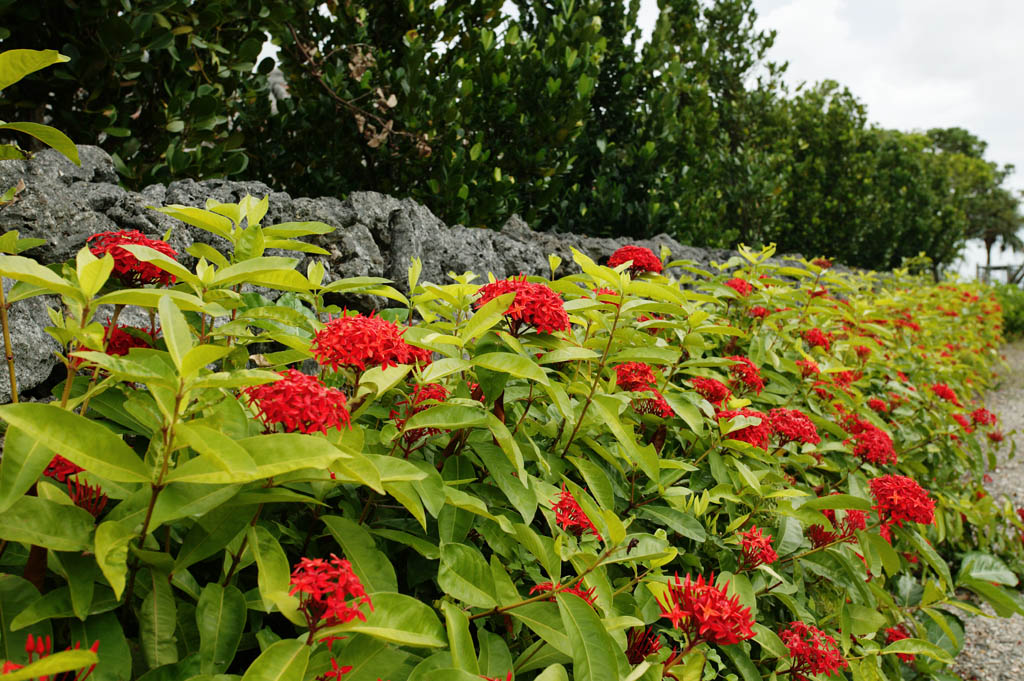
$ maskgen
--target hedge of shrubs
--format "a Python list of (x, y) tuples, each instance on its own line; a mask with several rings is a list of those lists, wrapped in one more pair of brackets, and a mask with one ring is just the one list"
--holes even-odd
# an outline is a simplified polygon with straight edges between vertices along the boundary
[[(131, 231), (96, 235), (70, 263), (48, 268), (17, 254), (33, 244), (10, 234), (1, 242), (0, 275), (17, 280), (6, 302), (55, 293), (50, 333), (63, 345), (67, 375), (51, 402), (0, 406), (7, 427), (0, 473), (0, 640), (5, 678), (144, 679), (618, 680), (787, 678), (943, 679), (964, 638), (960, 617), (987, 601), (1002, 615), (1023, 611), (1016, 590), (1022, 524), (1012, 509), (985, 496), (981, 483), (1005, 437), (977, 397), (991, 386), (1000, 341), (1000, 306), (978, 285), (932, 285), (904, 274), (835, 274), (826, 260), (768, 263), (771, 250), (741, 252), (712, 273), (636, 247), (625, 247), (605, 267), (576, 252), (577, 275), (553, 257), (551, 278), (521, 277), (497, 281), (454, 272), (449, 282), (421, 282), (413, 261), (405, 296), (381, 278), (329, 280), (315, 259), (300, 273), (296, 258), (264, 255), (271, 248), (320, 253), (300, 237), (332, 229), (318, 222), (261, 226), (268, 202), (246, 197), (241, 203), (160, 209), (225, 240), (226, 252), (195, 242), (187, 268), (168, 244)], [(324, 302), (356, 294), (389, 297), (396, 307), (365, 316)], [(120, 322), (132, 306), (148, 310), (150, 323), (138, 329)]]

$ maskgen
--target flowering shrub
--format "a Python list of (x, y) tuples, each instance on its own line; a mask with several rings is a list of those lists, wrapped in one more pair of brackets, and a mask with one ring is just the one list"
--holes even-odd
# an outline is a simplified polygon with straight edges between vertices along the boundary
[[(192, 270), (152, 243), (123, 245), (143, 277), (115, 277), (120, 251), (83, 249), (73, 261), (51, 270), (20, 256), (0, 256), (0, 276), (16, 279), (12, 303), (46, 291), (62, 299), (50, 312), (66, 373), (52, 401), (0, 405), (6, 432), (0, 468), (0, 637), (7, 673), (89, 675), (90, 679), (282, 678), (402, 681), (742, 679), (851, 675), (853, 679), (941, 679), (963, 641), (957, 612), (974, 610), (965, 590), (1007, 615), (1021, 610), (1014, 588), (1022, 565), (1024, 522), (1007, 503), (977, 494), (1003, 438), (997, 418), (976, 400), (992, 383), (1001, 320), (988, 292), (974, 285), (930, 284), (902, 273), (850, 275), (800, 260), (778, 265), (746, 249), (714, 274), (677, 260), (664, 263), (628, 256), (648, 268), (641, 275), (603, 267), (576, 252), (577, 271), (552, 281), (521, 277), (477, 286), (469, 274), (423, 284), (412, 262), (408, 296), (374, 277), (330, 281), (303, 236), (331, 230), (318, 222), (262, 226), (268, 203), (247, 197), (241, 203), (160, 209), (225, 240), (225, 253), (196, 243)], [(328, 304), (349, 294), (390, 299), (396, 307), (365, 317)], [(156, 320), (145, 334), (119, 328), (108, 309), (143, 308)], [(67, 651), (30, 659), (23, 642), (29, 633)], [(293, 257), (263, 256), (264, 247), (312, 254), (304, 273)], [(757, 282), (741, 301), (725, 281)], [(277, 291), (274, 299), (243, 288), (246, 283)], [(829, 344), (807, 346), (815, 328)]]

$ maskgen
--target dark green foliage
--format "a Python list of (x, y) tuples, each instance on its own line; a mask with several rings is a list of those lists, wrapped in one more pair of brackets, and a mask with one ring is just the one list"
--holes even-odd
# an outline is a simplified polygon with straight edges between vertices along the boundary
[[(1017, 198), (1001, 186), (1009, 171), (983, 159), (986, 143), (961, 128), (908, 133), (871, 127), (864, 104), (841, 85), (829, 81), (788, 93), (780, 80), (785, 67), (770, 62), (774, 33), (757, 30), (752, 0), (663, 0), (651, 40), (641, 44), (637, 0), (496, 0), (320, 2), (316, 0), (137, 0), (96, 0), (87, 3), (51, 2), (0, 9), (5, 47), (58, 48), (72, 60), (20, 84), (0, 104), (0, 117), (51, 121), (79, 143), (99, 143), (113, 154), (126, 184), (137, 188), (156, 181), (223, 176), (258, 179), (299, 196), (335, 195), (371, 190), (412, 197), (450, 223), (496, 228), (517, 212), (535, 229), (639, 237), (666, 232), (689, 244), (713, 246), (777, 243), (782, 252), (826, 252), (849, 264), (884, 269), (925, 252), (939, 269), (950, 264), (969, 237), (1016, 247)], [(270, 102), (272, 61), (254, 63), (268, 35), (280, 49), (278, 60), (290, 97)]]

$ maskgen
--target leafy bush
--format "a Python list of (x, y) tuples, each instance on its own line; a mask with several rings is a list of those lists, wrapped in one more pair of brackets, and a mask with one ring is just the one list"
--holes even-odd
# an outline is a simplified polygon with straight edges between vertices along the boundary
[(1008, 284), (998, 284), (993, 286), (997, 298), (1002, 308), (1003, 322), (1004, 326), (1003, 331), (1007, 337), (1018, 337), (1024, 334), (1024, 291), (1018, 285)]
[[(635, 251), (614, 270), (575, 253), (579, 274), (475, 283), (473, 274), (453, 275), (449, 283), (420, 282), (414, 261), (406, 295), (371, 277), (330, 281), (315, 257), (301, 274), (295, 258), (263, 255), (266, 248), (321, 252), (298, 238), (331, 230), (320, 222), (260, 226), (269, 204), (248, 197), (240, 203), (160, 209), (226, 240), (229, 252), (194, 243), (195, 268), (184, 267), (167, 245), (135, 233), (99, 235), (68, 264), (50, 269), (17, 255), (0, 256), (0, 275), (18, 280), (9, 299), (56, 293), (51, 332), (63, 345), (68, 377), (51, 402), (0, 406), (7, 429), (0, 469), (1, 643), (9, 670), (43, 656), (16, 678), (94, 667), (90, 679), (569, 679), (759, 679), (774, 673), (805, 676), (847, 670), (857, 679), (939, 677), (964, 640), (957, 613), (977, 610), (956, 593), (966, 589), (1004, 614), (1022, 611), (1014, 591), (1021, 562), (1020, 519), (980, 491), (1001, 437), (993, 416), (970, 402), (990, 384), (1001, 319), (993, 297), (976, 285), (929, 285), (916, 277), (834, 274), (821, 259), (779, 266), (744, 248), (716, 273)], [(324, 303), (326, 295), (385, 295), (400, 306), (367, 318)], [(118, 323), (128, 305), (151, 310), (151, 325), (135, 329)]]

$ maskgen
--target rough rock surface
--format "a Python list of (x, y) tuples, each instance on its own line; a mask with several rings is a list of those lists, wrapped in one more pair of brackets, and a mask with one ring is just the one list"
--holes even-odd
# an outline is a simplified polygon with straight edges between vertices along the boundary
[[(1010, 618), (997, 618), (974, 617), (967, 620), (965, 628), (965, 647), (957, 659), (955, 669), (965, 681), (1019, 681), (1024, 678), (1024, 617), (1016, 613)], [(1000, 417), (999, 427), (1007, 436), (1015, 439), (1019, 452), (1024, 443), (1024, 340), (1004, 347), (1007, 364), (1001, 371), (1002, 381), (998, 389), (986, 397), (986, 406)], [(1011, 460), (1001, 456), (997, 469), (991, 472), (992, 482), (985, 485), (994, 499), (1008, 498), (1015, 508), (1024, 506), (1024, 458), (1019, 454)], [(986, 604), (981, 609), (992, 615), (992, 608)], [(1003, 452), (1011, 451), (1007, 445)]]
[[(412, 256), (423, 260), (421, 281), (448, 282), (447, 273), (472, 271), (484, 276), (490, 271), (499, 278), (520, 274), (549, 274), (548, 255), (554, 253), (563, 259), (559, 274), (575, 271), (570, 245), (599, 261), (630, 240), (594, 238), (571, 234), (535, 233), (515, 215), (498, 231), (447, 225), (417, 202), (370, 192), (355, 192), (345, 200), (334, 198), (293, 198), (262, 183), (219, 180), (187, 180), (145, 187), (140, 193), (121, 189), (111, 157), (98, 147), (79, 147), (82, 166), (76, 166), (53, 150), (42, 151), (29, 160), (0, 162), (0, 192), (23, 181), (25, 186), (14, 202), (0, 209), (0, 231), (18, 229), (22, 237), (44, 238), (48, 243), (24, 254), (47, 264), (69, 260), (93, 233), (132, 228), (157, 239), (170, 231), (170, 243), (182, 254), (195, 240), (223, 247), (220, 239), (148, 208), (173, 204), (203, 207), (208, 197), (223, 202), (238, 202), (244, 195), (270, 196), (265, 225), (294, 221), (320, 221), (335, 227), (337, 231), (314, 240), (331, 254), (323, 257), (329, 280), (359, 275), (392, 278), (399, 289), (405, 288), (407, 266)], [(51, 350), (55, 347), (42, 330), (49, 322), (41, 300), (14, 305), (15, 335), (25, 353), (17, 350), (20, 390), (28, 390), (46, 380), (55, 365)], [(663, 235), (635, 242), (658, 252), (663, 244), (671, 249), (674, 258), (688, 259), (705, 268), (712, 262), (726, 262), (734, 252), (692, 248)], [(7, 377), (0, 379), (0, 399), (6, 399)], [(370, 300), (360, 299), (351, 303), (359, 308), (375, 304)]]

